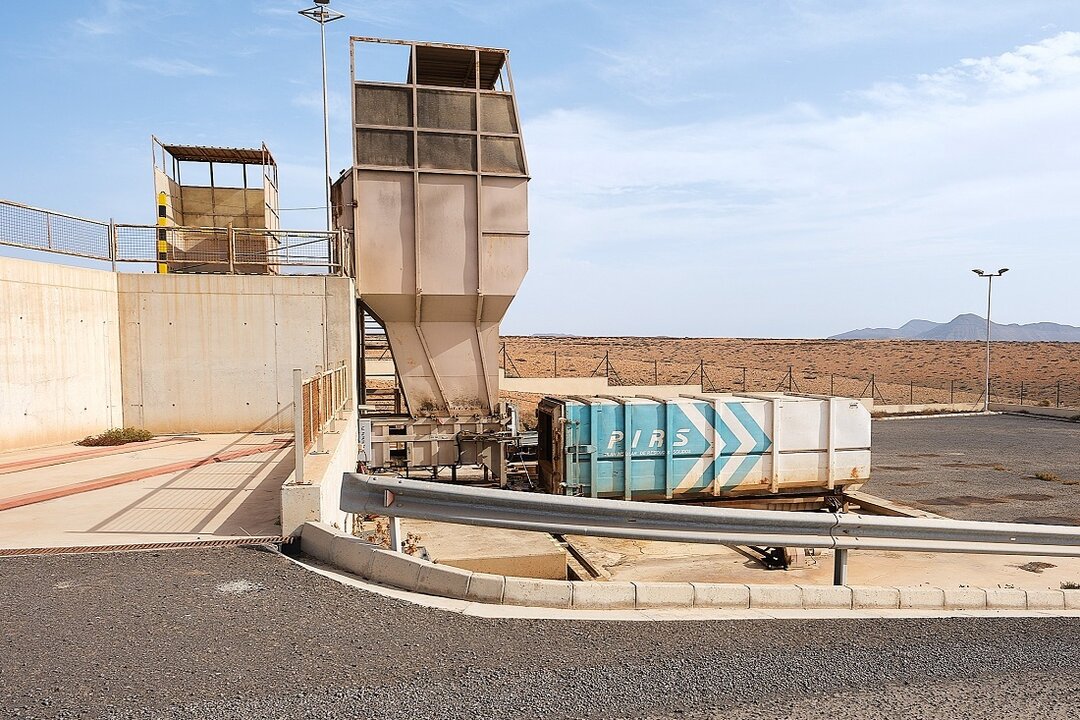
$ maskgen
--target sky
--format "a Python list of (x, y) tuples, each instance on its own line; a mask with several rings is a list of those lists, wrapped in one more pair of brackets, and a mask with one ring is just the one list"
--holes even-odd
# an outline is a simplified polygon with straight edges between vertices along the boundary
[[(348, 35), (376, 36), (509, 48), (530, 171), (530, 271), (502, 326), (505, 334), (821, 337), (865, 326), (897, 326), (914, 317), (945, 322), (961, 312), (985, 313), (985, 283), (969, 270), (1011, 268), (994, 286), (995, 322), (1051, 321), (1080, 325), (1077, 274), (1080, 261), (1080, 7), (1074, 0), (755, 1), (332, 0), (346, 18), (327, 26), (333, 171), (349, 165)], [(0, 198), (95, 218), (137, 223), (154, 222), (150, 135), (175, 143), (270, 147), (280, 165), (281, 208), (309, 208), (322, 203), (321, 79), (317, 25), (299, 15), (303, 0), (42, 0), (0, 5)], [(289, 209), (281, 213), (284, 227), (321, 229), (321, 211)]]

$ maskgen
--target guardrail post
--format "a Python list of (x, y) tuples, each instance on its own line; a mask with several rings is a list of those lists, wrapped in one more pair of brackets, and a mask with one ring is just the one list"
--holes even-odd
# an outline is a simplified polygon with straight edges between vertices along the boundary
[(388, 518), (389, 531), (391, 550), (399, 553), (403, 552), (403, 544), (401, 522), (399, 517), (394, 516)]
[(838, 586), (842, 586), (847, 584), (847, 572), (848, 550), (838, 548), (834, 550), (834, 562), (833, 585)]
[(293, 368), (293, 392), (294, 400), (293, 404), (294, 424), (294, 454), (295, 462), (294, 475), (296, 484), (305, 484), (304, 477), (304, 461), (305, 457), (304, 444), (304, 432), (303, 383), (302, 370), (298, 368)]

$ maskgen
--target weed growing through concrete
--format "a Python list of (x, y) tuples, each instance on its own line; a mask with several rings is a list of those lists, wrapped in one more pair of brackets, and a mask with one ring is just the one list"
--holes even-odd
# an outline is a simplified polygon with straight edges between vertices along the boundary
[(1052, 482), (1056, 482), (1060, 481), (1060, 477), (1055, 473), (1047, 471), (1039, 471), (1034, 474), (1034, 478), (1044, 481)]
[(1072, 581), (1065, 581), (1060, 584), (1060, 589), (1065, 590), (1080, 590), (1080, 582)]
[[(391, 543), (389, 528), (389, 520), (386, 518), (376, 518), (373, 530), (371, 530), (367, 540), (386, 549), (393, 549)], [(401, 551), (409, 555), (416, 555), (420, 550), (420, 543), (423, 538), (419, 534), (408, 532), (402, 543)]]
[(88, 436), (75, 444), (83, 446), (115, 446), (135, 442), (143, 442), (151, 439), (155, 436), (148, 430), (131, 427), (113, 428), (97, 435)]

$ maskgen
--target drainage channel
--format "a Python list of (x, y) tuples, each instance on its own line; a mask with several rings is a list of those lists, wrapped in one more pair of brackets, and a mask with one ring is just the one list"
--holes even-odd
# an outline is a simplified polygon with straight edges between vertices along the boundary
[(162, 550), (216, 548), (271, 545), (284, 546), (294, 543), (298, 538), (288, 536), (251, 536), (253, 537), (149, 543), (91, 546), (24, 548), (0, 548), (0, 557), (83, 554), (151, 551)]

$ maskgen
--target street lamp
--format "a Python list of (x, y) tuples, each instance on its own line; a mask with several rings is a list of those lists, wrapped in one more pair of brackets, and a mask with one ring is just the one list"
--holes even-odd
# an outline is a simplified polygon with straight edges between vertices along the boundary
[(973, 269), (972, 272), (988, 280), (987, 312), (986, 353), (985, 381), (984, 412), (989, 412), (990, 396), (991, 323), (991, 302), (992, 282), (993, 278), (1001, 276), (1009, 270), (1008, 268), (1001, 268), (995, 273), (989, 273), (985, 272), (981, 269)]
[(314, 0), (315, 6), (298, 12), (302, 15), (320, 24), (322, 71), (322, 95), (324, 143), (325, 179), (327, 222), (326, 228), (329, 232), (332, 228), (331, 184), (328, 116), (327, 81), (325, 36), (325, 25), (330, 22), (344, 18), (344, 14), (333, 10), (329, 6), (330, 0)]

